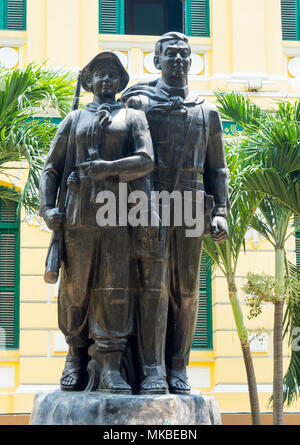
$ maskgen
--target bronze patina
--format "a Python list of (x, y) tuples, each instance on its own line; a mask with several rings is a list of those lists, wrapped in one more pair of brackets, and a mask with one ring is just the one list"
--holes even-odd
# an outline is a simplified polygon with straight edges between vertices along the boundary
[[(60, 384), (62, 390), (83, 390), (87, 383), (86, 367), (91, 355), (101, 370), (98, 387), (105, 392), (131, 393), (131, 389), (120, 373), (121, 362), (129, 339), (133, 332), (133, 305), (131, 287), (131, 238), (130, 227), (99, 227), (96, 221), (97, 208), (96, 197), (100, 190), (112, 191), (117, 195), (119, 182), (126, 182), (134, 188), (134, 180), (140, 181), (136, 187), (144, 187), (142, 178), (152, 170), (154, 157), (150, 134), (144, 112), (127, 108), (124, 104), (115, 99), (115, 94), (123, 90), (128, 82), (128, 75), (115, 53), (101, 52), (82, 71), (83, 89), (93, 92), (94, 100), (81, 110), (71, 112), (60, 125), (48, 156), (40, 181), (40, 212), (51, 230), (59, 229), (63, 225), (62, 261), (58, 303), (58, 316), (59, 326), (70, 346)], [(66, 166), (68, 170), (67, 186), (68, 190), (63, 214), (56, 209), (55, 205)], [(68, 156), (69, 166), (64, 164)]]
[[(189, 96), (188, 74), (191, 63), (191, 50), (186, 36), (175, 31), (162, 36), (156, 43), (154, 63), (163, 75), (153, 82), (136, 84), (124, 92), (120, 101), (114, 96), (128, 85), (128, 74), (115, 54), (108, 52), (99, 53), (82, 71), (82, 87), (94, 95), (93, 102), (82, 109), (73, 111), (61, 123), (54, 140), (42, 174), (40, 186), (40, 212), (51, 230), (61, 230), (61, 265), (58, 310), (59, 326), (65, 336), (69, 349), (61, 380), (61, 390), (98, 390), (111, 393), (128, 394), (132, 392), (149, 395), (170, 393), (189, 394), (191, 390), (186, 371), (197, 317), (199, 268), (203, 235), (210, 235), (219, 244), (228, 238), (226, 219), (228, 208), (227, 175), (224, 151), (222, 125), (216, 108), (199, 97)], [(196, 201), (201, 197), (203, 204), (201, 213), (202, 231), (195, 236), (186, 236), (187, 223), (176, 225), (172, 216), (173, 200), (168, 203), (171, 216), (170, 224), (165, 224), (161, 216), (164, 204), (159, 204), (153, 225), (135, 227), (118, 223), (101, 228), (97, 222), (100, 191), (112, 192), (119, 200), (119, 185), (126, 183), (129, 191), (143, 191), (151, 204), (152, 192), (179, 192), (183, 198), (183, 207), (187, 201), (185, 191), (192, 191), (192, 201)], [(56, 203), (59, 193), (65, 185), (67, 189), (64, 205), (58, 211)], [(145, 213), (150, 214), (149, 205)]]
[[(123, 100), (128, 106), (145, 111), (150, 128), (155, 154), (155, 168), (151, 174), (154, 189), (172, 191), (176, 189), (182, 192), (190, 190), (203, 191), (204, 195), (206, 220), (204, 233), (197, 237), (186, 237), (184, 225), (180, 227), (173, 225), (162, 229), (163, 237), (157, 238), (157, 247), (139, 256), (139, 294), (137, 310), (137, 334), (142, 377), (139, 391), (144, 394), (163, 393), (189, 394), (191, 390), (186, 371), (197, 317), (199, 273), (202, 239), (206, 232), (218, 243), (224, 242), (228, 236), (226, 217), (228, 207), (227, 174), (224, 150), (222, 124), (216, 108), (199, 97), (190, 97), (188, 87), (188, 74), (191, 63), (191, 50), (186, 36), (177, 32), (170, 32), (162, 36), (155, 45), (154, 65), (162, 74), (160, 78), (152, 82), (135, 85), (123, 93)], [(214, 205), (211, 217), (212, 201)]]

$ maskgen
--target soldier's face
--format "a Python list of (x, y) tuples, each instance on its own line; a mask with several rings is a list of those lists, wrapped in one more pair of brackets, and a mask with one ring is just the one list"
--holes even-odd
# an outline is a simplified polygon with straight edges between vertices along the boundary
[(102, 98), (114, 96), (118, 90), (120, 83), (120, 76), (119, 71), (115, 65), (110, 63), (97, 67), (94, 71), (92, 77), (92, 88), (94, 95)]
[(156, 56), (154, 60), (156, 67), (162, 71), (163, 76), (167, 77), (180, 78), (186, 77), (190, 68), (191, 63), (190, 52), (190, 47), (186, 42), (173, 40), (175, 41), (167, 41), (162, 44), (162, 50), (160, 56)]

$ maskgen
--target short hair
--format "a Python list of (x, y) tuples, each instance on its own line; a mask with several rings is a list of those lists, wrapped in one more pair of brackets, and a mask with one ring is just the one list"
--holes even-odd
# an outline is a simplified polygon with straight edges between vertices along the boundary
[(162, 44), (167, 41), (178, 40), (185, 42), (189, 46), (189, 50), (191, 53), (191, 49), (188, 40), (187, 36), (182, 33), (172, 31), (174, 32), (170, 32), (163, 34), (155, 44), (155, 56), (157, 56), (161, 55), (162, 49)]

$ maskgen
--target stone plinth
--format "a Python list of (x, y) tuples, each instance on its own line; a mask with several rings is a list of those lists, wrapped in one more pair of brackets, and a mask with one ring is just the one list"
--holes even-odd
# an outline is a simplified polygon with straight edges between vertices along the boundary
[(204, 397), (200, 395), (155, 395), (151, 396), (135, 395), (119, 395), (105, 394), (98, 392), (64, 392), (58, 391), (38, 393), (35, 398), (30, 423), (34, 425), (201, 425), (222, 424), (216, 400), (211, 397)]

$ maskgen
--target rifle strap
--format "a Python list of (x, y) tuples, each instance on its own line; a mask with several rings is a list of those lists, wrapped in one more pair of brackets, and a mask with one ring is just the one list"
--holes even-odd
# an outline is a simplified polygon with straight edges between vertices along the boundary
[(73, 117), (70, 131), (68, 141), (63, 174), (60, 186), (60, 191), (58, 201), (58, 210), (60, 213), (64, 213), (67, 191), (67, 179), (73, 168), (75, 164), (74, 159), (76, 156), (76, 142), (75, 138), (77, 125), (81, 114), (81, 109), (76, 113), (74, 113)]
[(187, 124), (188, 127), (187, 132), (185, 138), (185, 144), (183, 150), (182, 155), (179, 161), (173, 186), (173, 190), (177, 190), (176, 189), (178, 185), (180, 174), (187, 156), (190, 145), (191, 136), (193, 128), (193, 124), (195, 120), (199, 117), (201, 111), (203, 112), (201, 103), (196, 108), (192, 113), (188, 113)]

